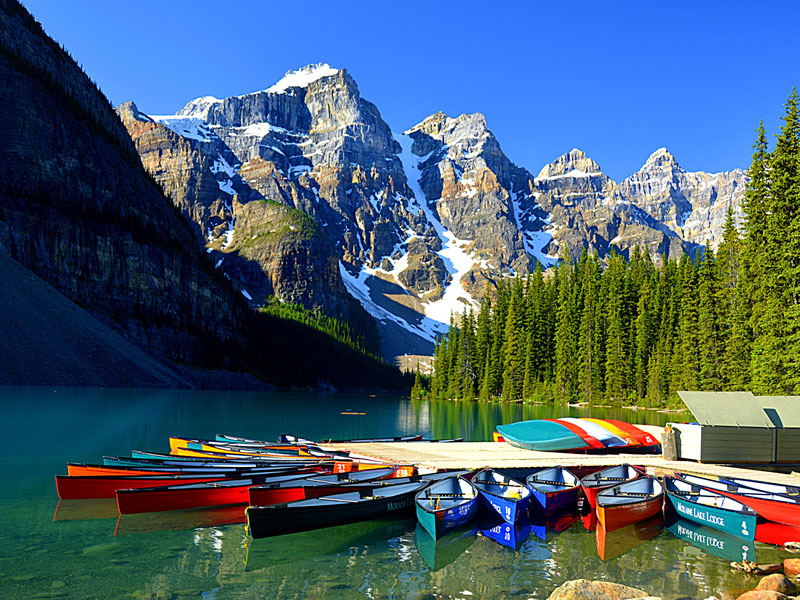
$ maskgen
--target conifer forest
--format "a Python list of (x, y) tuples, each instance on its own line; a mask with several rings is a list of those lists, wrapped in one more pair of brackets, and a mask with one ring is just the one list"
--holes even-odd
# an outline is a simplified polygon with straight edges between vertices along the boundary
[(565, 256), (551, 271), (505, 280), (475, 309), (466, 311), (437, 342), (433, 370), (428, 379), (418, 374), (412, 395), (441, 399), (574, 402), (659, 407), (678, 406), (677, 390), (750, 390), (759, 395), (800, 394), (800, 126), (795, 89), (786, 102), (783, 126), (771, 145), (762, 122), (758, 127), (741, 220), (729, 210), (722, 243), (677, 260), (654, 259), (637, 248), (627, 258), (614, 253), (604, 262), (584, 251), (579, 257)]

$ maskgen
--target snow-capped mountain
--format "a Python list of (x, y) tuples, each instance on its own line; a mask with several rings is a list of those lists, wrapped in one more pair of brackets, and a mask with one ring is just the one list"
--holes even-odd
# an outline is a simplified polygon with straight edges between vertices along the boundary
[[(537, 177), (508, 160), (480, 112), (453, 118), (438, 112), (403, 133), (394, 133), (373, 104), (362, 98), (349, 72), (322, 64), (288, 72), (280, 81), (262, 91), (221, 99), (206, 96), (190, 101), (176, 115), (148, 116), (121, 106), (120, 111), (146, 166), (198, 228), (198, 236), (229, 276), (239, 279), (256, 305), (269, 294), (341, 315), (342, 303), (325, 297), (346, 290), (380, 323), (383, 355), (430, 352), (436, 333), (445, 330), (450, 316), (477, 302), (487, 287), (506, 275), (532, 272), (536, 265), (552, 266), (567, 249), (576, 257), (584, 248), (604, 256), (614, 248), (623, 253), (640, 244), (654, 254), (676, 256), (719, 236), (727, 205), (739, 206), (746, 181), (741, 170), (714, 175), (684, 172), (667, 152), (659, 149), (639, 172), (617, 185), (577, 148), (542, 168)], [(297, 253), (290, 234), (275, 245), (274, 215), (258, 207), (277, 204), (306, 215), (332, 247), (323, 267), (311, 260), (281, 264), (280, 253)]]

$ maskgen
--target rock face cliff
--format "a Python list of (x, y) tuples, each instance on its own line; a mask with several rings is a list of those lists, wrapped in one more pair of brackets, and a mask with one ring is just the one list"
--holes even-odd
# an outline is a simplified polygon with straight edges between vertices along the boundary
[(664, 147), (653, 153), (638, 172), (625, 179), (619, 186), (623, 195), (653, 218), (685, 241), (693, 244), (704, 245), (709, 242), (716, 248), (720, 243), (726, 217), (727, 208), (731, 205), (738, 217), (742, 217), (741, 206), (746, 184), (746, 174), (740, 169), (714, 174), (702, 172), (687, 172), (681, 168), (677, 161)]
[(121, 330), (152, 353), (170, 359), (219, 366), (231, 359), (222, 349), (236, 346), (243, 307), (204, 259), (189, 228), (152, 180), (146, 176), (129, 136), (105, 98), (67, 54), (42, 31), (38, 23), (16, 2), (0, 1), (0, 106), (0, 129), (3, 139), (0, 149), (0, 240), (11, 256), (77, 303)]
[[(576, 258), (584, 249), (604, 257), (614, 250), (624, 254), (641, 245), (654, 256), (676, 257), (718, 240), (728, 205), (738, 211), (746, 178), (741, 170), (713, 175), (684, 172), (665, 150), (656, 151), (640, 171), (619, 184), (607, 177), (597, 163), (576, 148), (542, 168), (537, 177), (508, 159), (480, 112), (455, 118), (437, 112), (402, 134), (394, 134), (375, 106), (363, 98), (348, 71), (320, 64), (288, 72), (282, 80), (262, 91), (223, 99), (206, 96), (191, 101), (175, 115), (146, 116), (129, 104), (118, 109), (147, 168), (164, 187), (182, 212), (195, 223), (199, 240), (214, 257), (215, 263), (258, 303), (270, 295), (328, 309), (339, 301), (322, 300), (327, 289), (335, 299), (346, 289), (380, 323), (383, 355), (430, 352), (435, 335), (445, 329), (451, 315), (473, 305), (500, 278), (554, 265), (566, 252)], [(280, 258), (297, 250), (292, 241), (274, 233), (305, 231), (318, 247), (296, 259)], [(309, 222), (295, 216), (289, 229), (282, 222), (293, 210), (309, 216)], [(322, 240), (328, 240), (331, 250), (325, 255)], [(265, 247), (278, 238), (281, 244)]]

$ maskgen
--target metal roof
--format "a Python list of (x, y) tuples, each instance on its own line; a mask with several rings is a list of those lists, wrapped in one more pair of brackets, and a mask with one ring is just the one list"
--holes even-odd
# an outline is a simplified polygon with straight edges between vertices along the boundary
[(768, 416), (774, 422), (777, 427), (792, 428), (800, 427), (800, 396), (757, 396), (756, 400)]
[[(717, 392), (677, 391), (678, 394), (698, 422), (703, 425), (718, 426), (774, 428), (776, 425), (753, 394), (749, 392)], [(795, 422), (800, 426), (800, 418)], [(800, 417), (800, 409), (796, 415)]]

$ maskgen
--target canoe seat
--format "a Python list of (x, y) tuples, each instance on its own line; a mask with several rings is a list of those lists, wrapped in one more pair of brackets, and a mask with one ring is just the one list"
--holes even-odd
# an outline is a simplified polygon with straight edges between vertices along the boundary
[(469, 496), (464, 494), (452, 493), (440, 493), (442, 494), (436, 493), (438, 494), (431, 494), (425, 497), (428, 499), (449, 498), (470, 498), (474, 496)]
[(548, 480), (541, 479), (537, 479), (532, 482), (533, 483), (539, 483), (549, 485), (562, 486), (566, 486), (570, 485), (565, 482), (560, 482)]
[(473, 480), (473, 483), (478, 484), (492, 485), (503, 486), (508, 486), (521, 487), (519, 483), (514, 483), (494, 481), (483, 480), (479, 481)]

